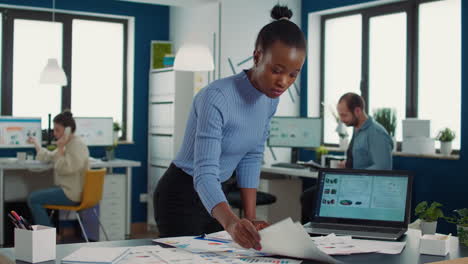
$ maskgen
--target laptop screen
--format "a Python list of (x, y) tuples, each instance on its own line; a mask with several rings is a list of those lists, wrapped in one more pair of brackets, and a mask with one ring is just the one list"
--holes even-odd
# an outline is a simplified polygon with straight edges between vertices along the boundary
[(323, 218), (348, 219), (355, 219), (377, 221), (404, 222), (406, 217), (409, 196), (408, 191), (410, 180), (408, 175), (402, 175), (400, 172), (393, 175), (391, 171), (382, 172), (374, 171), (340, 171), (337, 170), (333, 171), (323, 171), (320, 176), (319, 189), (316, 216)]

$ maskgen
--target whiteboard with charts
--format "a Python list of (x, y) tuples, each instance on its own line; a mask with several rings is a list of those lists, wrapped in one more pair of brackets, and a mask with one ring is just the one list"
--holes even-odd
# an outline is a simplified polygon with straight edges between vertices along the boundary
[(34, 147), (32, 144), (26, 143), (29, 136), (37, 138), (37, 142), (41, 142), (42, 138), (41, 123), (41, 117), (20, 117), (4, 116), (0, 116), (0, 148), (29, 148)]
[(76, 124), (76, 128), (75, 135), (80, 136), (86, 145), (90, 146), (109, 146), (113, 145), (113, 117), (75, 117)]

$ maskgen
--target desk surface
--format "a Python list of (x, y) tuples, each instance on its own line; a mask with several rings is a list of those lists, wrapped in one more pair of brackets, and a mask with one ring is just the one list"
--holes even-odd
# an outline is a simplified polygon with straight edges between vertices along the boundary
[[(47, 163), (36, 160), (29, 160), (19, 161), (15, 158), (0, 158), (0, 169), (44, 169), (53, 168), (52, 163)], [(90, 167), (92, 168), (105, 167), (109, 168), (116, 167), (136, 167), (141, 166), (141, 162), (137, 161), (128, 160), (122, 159), (116, 159), (108, 161), (103, 161), (99, 159), (90, 159)]]
[[(373, 253), (369, 254), (358, 254), (347, 256), (337, 256), (336, 259), (348, 263), (371, 264), (420, 264), (433, 262), (464, 257), (468, 256), (468, 247), (458, 245), (458, 238), (452, 238), (452, 243), (450, 253), (445, 257), (425, 255), (419, 254), (419, 239), (418, 239), (420, 232), (417, 230), (409, 230), (405, 237), (407, 244), (405, 248), (401, 254), (394, 255)], [(149, 239), (139, 239), (137, 240), (128, 240), (120, 241), (104, 242), (69, 244), (57, 245), (56, 255), (57, 257), (55, 261), (43, 262), (42, 263), (47, 264), (60, 263), (60, 260), (82, 246), (108, 247), (115, 246), (135, 246), (150, 245), (154, 243)], [(14, 260), (14, 249), (10, 248), (0, 249), (0, 255), (3, 255), (12, 260)], [(305, 260), (302, 264), (312, 264), (315, 262)]]
[(313, 178), (318, 178), (318, 172), (314, 170), (310, 170), (310, 168), (299, 169), (293, 168), (273, 167), (270, 165), (266, 164), (262, 166), (261, 171), (263, 173), (277, 174), (284, 175), (300, 177)]

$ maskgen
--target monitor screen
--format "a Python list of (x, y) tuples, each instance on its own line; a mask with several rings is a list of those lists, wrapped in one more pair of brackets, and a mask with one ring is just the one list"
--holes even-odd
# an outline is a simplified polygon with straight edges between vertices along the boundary
[(29, 136), (36, 138), (38, 143), (40, 143), (42, 139), (41, 122), (41, 117), (20, 117), (4, 116), (0, 116), (0, 148), (13, 148), (30, 147), (34, 147), (33, 144), (26, 143)]
[(75, 117), (76, 124), (76, 128), (75, 135), (80, 136), (86, 145), (90, 146), (109, 146), (113, 145), (113, 117)]
[(268, 142), (268, 146), (273, 147), (318, 147), (321, 145), (322, 137), (322, 119), (320, 118), (285, 117), (273, 117), (270, 122), (270, 126)]

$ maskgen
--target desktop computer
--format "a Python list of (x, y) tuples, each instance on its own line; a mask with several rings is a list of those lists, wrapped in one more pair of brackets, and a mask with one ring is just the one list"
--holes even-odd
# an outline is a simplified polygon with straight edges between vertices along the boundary
[(292, 148), (291, 159), (291, 163), (282, 162), (273, 164), (271, 166), (290, 168), (305, 168), (305, 166), (298, 164), (296, 164), (298, 155), (298, 148), (315, 148), (320, 146), (322, 141), (322, 128), (323, 122), (321, 118), (293, 117), (276, 117), (276, 116), (271, 119), (270, 125), (269, 136), (267, 143), (268, 147), (285, 147)]

